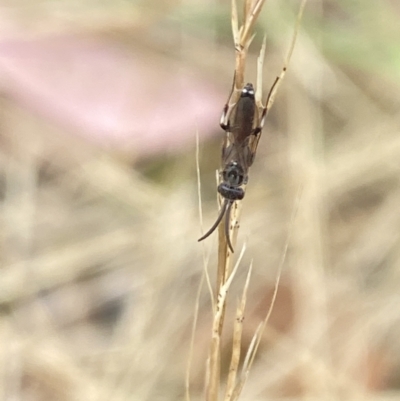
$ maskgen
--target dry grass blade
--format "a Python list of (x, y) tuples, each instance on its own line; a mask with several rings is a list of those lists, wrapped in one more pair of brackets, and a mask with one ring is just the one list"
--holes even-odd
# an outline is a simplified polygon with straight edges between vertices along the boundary
[[(194, 151), (185, 145), (195, 141), (197, 118), (205, 149), (200, 142), (203, 199), (205, 170), (218, 151), (206, 137), (218, 123), (214, 116), (231, 95), (236, 54), (232, 39), (222, 40), (226, 27), (239, 44), (246, 2), (249, 16), (258, 0), (237, 0), (236, 27), (229, 27), (231, 0), (213, 7), (203, 2), (157, 2), (157, 7), (143, 7), (143, 2), (81, 0), (73, 8), (68, 0), (53, 1), (7, 1), (7, 32), (0, 50), (3, 75), (0, 164), (1, 244), (0, 400), (168, 401), (185, 399), (185, 377), (193, 320), (197, 322), (187, 398), (205, 400), (205, 368), (211, 345), (211, 329), (215, 304), (211, 306), (204, 280), (197, 319), (196, 293), (208, 258), (216, 258), (218, 229), (200, 249), (193, 241), (200, 221), (193, 204)], [(245, 357), (253, 335), (268, 313), (298, 183), (305, 185), (273, 311), (267, 324), (246, 382), (242, 381), (230, 397), (239, 401), (320, 400), (400, 401), (400, 315), (398, 311), (400, 280), (400, 135), (400, 68), (398, 52), (400, 1), (365, 1), (308, 1), (286, 76), (274, 99), (274, 119), (266, 121), (256, 158), (249, 171), (251, 193), (246, 193), (234, 257), (230, 255), (231, 271), (249, 230), (251, 242), (228, 292), (222, 333), (219, 401), (226, 395), (233, 340), (237, 344), (238, 329), (234, 327), (249, 265), (243, 261), (255, 257), (247, 298), (236, 384), (240, 381), (243, 364), (248, 368), (261, 332), (261, 324)], [(270, 84), (280, 75), (291, 43), (301, 0), (266, 1), (249, 38), (257, 32), (247, 54), (244, 81), (256, 84), (256, 61), (265, 31), (268, 35), (265, 53), (262, 102), (265, 107)], [(216, 302), (216, 259), (206, 267), (211, 276), (212, 296)], [(212, 109), (223, 80), (227, 82), (221, 103)], [(206, 215), (214, 222), (217, 200), (215, 196)], [(210, 190), (217, 188), (211, 171)]]
[[(208, 368), (208, 375), (206, 399), (212, 401), (218, 400), (221, 363), (221, 340), (224, 322), (226, 303), (226, 292), (232, 280), (237, 268), (238, 262), (231, 274), (231, 268), (233, 247), (236, 243), (239, 225), (241, 208), (241, 201), (236, 200), (232, 201), (225, 199), (224, 204), (220, 203), (220, 210), (226, 214), (225, 226), (219, 221), (218, 239), (219, 243), (218, 252), (217, 293), (218, 295), (214, 313), (213, 330)], [(225, 108), (221, 122), (229, 126), (230, 116), (240, 97), (244, 84), (244, 77), (247, 52), (253, 38), (252, 30), (264, 3), (264, 0), (255, 1), (247, 0), (244, 5), (244, 22), (239, 26), (237, 7), (236, 3), (232, 1), (232, 30), (235, 43), (236, 58), (234, 80), (232, 91)], [(273, 298), (267, 317), (255, 335), (246, 357), (244, 372), (239, 383), (236, 383), (237, 373), (240, 357), (240, 346), (242, 331), (242, 321), (248, 283), (247, 279), (241, 303), (237, 310), (236, 322), (234, 326), (234, 334), (231, 364), (225, 396), (225, 400), (237, 399), (244, 385), (258, 347), (262, 332), (269, 318), (275, 301), (282, 268), (287, 249), (287, 244), (279, 270)], [(262, 104), (262, 70), (266, 44), (265, 36), (258, 60), (256, 104), (260, 115), (266, 111)], [(297, 34), (298, 27), (305, 3), (303, 0), (300, 10), (291, 46), (282, 72), (273, 86), (267, 99), (267, 107), (271, 105), (277, 89), (276, 83), (283, 77), (292, 53)], [(256, 148), (260, 135), (254, 142)], [(220, 184), (223, 177), (219, 177), (218, 183)], [(229, 140), (225, 139), (224, 147)], [(243, 249), (239, 259), (242, 259)], [(230, 247), (229, 240), (232, 244)]]
[(236, 313), (236, 318), (234, 324), (233, 334), (232, 349), (231, 361), (229, 369), (228, 379), (226, 389), (225, 397), (225, 401), (230, 401), (234, 391), (236, 383), (237, 374), (239, 366), (241, 350), (241, 343), (243, 328), (244, 312), (246, 304), (248, 289), (251, 275), (252, 271), (252, 263), (249, 268), (240, 303), (237, 308)]
[(231, 19), (232, 31), (235, 47), (239, 42), (240, 38), (238, 14), (237, 9), (236, 0), (232, 0), (231, 3), (231, 10), (232, 8)]
[(265, 1), (266, 0), (258, 0), (254, 5), (252, 0), (246, 0), (244, 4), (244, 9), (243, 22), (239, 29), (237, 6), (235, 0), (232, 0), (232, 15), (231, 15), (233, 35), (236, 53), (234, 90), (228, 103), (230, 109), (236, 104), (239, 97), (240, 92), (244, 85), (245, 66), (248, 49), (254, 37), (252, 30)]
[[(279, 265), (275, 281), (274, 290), (269, 308), (265, 318), (261, 324), (258, 327), (253, 337), (245, 358), (240, 381), (236, 387), (234, 393), (238, 397), (247, 380), (248, 376), (259, 346), (263, 333), (272, 313), (275, 303), (277, 295), (284, 262), (285, 262), (289, 244), (291, 238), (294, 221), (298, 210), (302, 191), (302, 187), (298, 191), (298, 195), (294, 206), (290, 222), (288, 235)], [(232, 398), (233, 400), (237, 398)]]
[(285, 75), (291, 59), (296, 41), (303, 13), (307, 0), (302, 0), (300, 6), (299, 11), (297, 15), (295, 27), (291, 42), (284, 64), (281, 74), (278, 76), (276, 84), (272, 90), (266, 105), (268, 111), (273, 104), (273, 103), (280, 84), (282, 81)]
[(221, 342), (221, 320), (223, 320), (226, 303), (226, 297), (230, 286), (235, 276), (245, 251), (246, 247), (244, 245), (233, 270), (223, 285), (219, 289), (216, 306), (215, 306), (212, 329), (212, 337), (208, 369), (208, 379), (206, 397), (206, 401), (214, 401), (218, 400), (220, 377)]
[(261, 110), (264, 108), (262, 101), (263, 75), (263, 67), (265, 55), (266, 43), (267, 36), (265, 34), (264, 36), (262, 46), (260, 50), (260, 53), (257, 60), (257, 80), (255, 98), (258, 109)]
[[(199, 139), (198, 130), (196, 130), (196, 164), (197, 184), (198, 196), (199, 212), (200, 226), (203, 227), (202, 203), (201, 194), (201, 185), (200, 164)], [(214, 297), (211, 283), (209, 274), (207, 269), (208, 263), (208, 259), (205, 255), (203, 250), (203, 261), (204, 273), (209, 291), (211, 299), (212, 305), (214, 305)]]
[[(230, 268), (232, 255), (228, 247), (225, 231), (223, 224), (220, 224), (219, 229), (219, 244), (218, 263), (218, 267), (217, 288), (220, 288), (221, 284), (225, 282), (230, 273)], [(237, 236), (238, 232), (240, 219), (241, 209), (241, 202), (235, 202), (232, 207), (230, 215), (229, 230), (229, 234), (233, 246), (237, 245), (236, 244)]]
[[(217, 288), (221, 288), (221, 287), (226, 281), (230, 274), (231, 268), (231, 264), (233, 255), (231, 253), (228, 246), (224, 228), (223, 224), (220, 224), (218, 232), (219, 241), (218, 256), (217, 284)], [(238, 232), (241, 210), (242, 206), (241, 202), (235, 202), (232, 208), (229, 219), (229, 226), (230, 224), (229, 234), (232, 243), (235, 247)], [(224, 319), (225, 307), (224, 307), (220, 321), (220, 331), (222, 334), (223, 323), (224, 325)]]
[(204, 278), (203, 274), (198, 288), (196, 297), (194, 314), (192, 327), (190, 345), (187, 364), (186, 370), (185, 385), (185, 400), (190, 401), (190, 376), (193, 353), (195, 335), (197, 324), (199, 308), (201, 291), (203, 286)]
[[(265, 0), (259, 0), (255, 3), (251, 0), (246, 0), (244, 7), (244, 20), (240, 27), (239, 26), (237, 7), (235, 0), (232, 0), (232, 12), (231, 16), (232, 26), (232, 30), (235, 44), (236, 56), (236, 60), (233, 89), (227, 103), (227, 119), (228, 121), (230, 113), (238, 100), (244, 84), (245, 63), (246, 61), (247, 51), (254, 37), (251, 33), (253, 27), (261, 10)], [(217, 283), (217, 287), (224, 283), (229, 274), (230, 264), (230, 255), (223, 225), (220, 223), (219, 230), (218, 274)], [(229, 226), (230, 238), (233, 238), (232, 244), (236, 244), (236, 239), (239, 226), (241, 206), (239, 202), (235, 202), (232, 208), (232, 212), (230, 216)]]
[[(239, 397), (246, 382), (250, 369), (250, 362), (255, 354), (255, 347), (256, 349), (258, 339), (261, 338), (262, 326), (264, 324), (260, 323), (252, 339), (245, 357), (243, 365), (242, 372), (239, 382), (236, 385), (232, 393), (230, 401), (236, 401)], [(246, 366), (249, 369), (245, 369)]]
[(259, 0), (252, 6), (252, 0), (247, 0), (245, 4), (245, 22), (243, 28), (241, 32), (241, 45), (249, 47), (252, 38), (248, 38), (262, 9), (265, 0)]
[(200, 156), (199, 147), (200, 149), (199, 143), (199, 139), (198, 130), (196, 130), (196, 158), (195, 156), (196, 164), (197, 185), (197, 187), (199, 212), (200, 226), (203, 227), (203, 217), (202, 208), (201, 187), (201, 181), (200, 168), (200, 164), (199, 159), (200, 161)]

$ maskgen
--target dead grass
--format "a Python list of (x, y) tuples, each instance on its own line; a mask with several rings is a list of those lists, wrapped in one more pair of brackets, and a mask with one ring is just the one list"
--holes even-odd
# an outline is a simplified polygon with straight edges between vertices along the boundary
[[(237, 248), (247, 239), (247, 248), (242, 267), (254, 261), (242, 337), (246, 347), (270, 303), (277, 271), (287, 238), (293, 204), (300, 184), (303, 188), (276, 304), (241, 400), (285, 399), (290, 400), (394, 400), (399, 398), (400, 336), (399, 301), (399, 138), (399, 69), (397, 64), (398, 24), (388, 24), (400, 11), (393, 2), (309, 2), (290, 66), (264, 130), (248, 186)], [(21, 106), (5, 92), (2, 99), (0, 167), (1, 175), (1, 240), (0, 397), (5, 400), (170, 400), (184, 398), (184, 379), (196, 293), (203, 270), (197, 209), (194, 138), (190, 168), (182, 155), (164, 166), (167, 172), (171, 167), (181, 179), (161, 181), (144, 177), (126, 157), (97, 147), (66, 132)], [(105, 37), (128, 38), (127, 45), (151, 45), (154, 51), (164, 49), (169, 39), (181, 37), (181, 46), (171, 46), (171, 55), (199, 68), (217, 88), (228, 89), (232, 78), (230, 28), (221, 22), (210, 24), (216, 37), (210, 51), (209, 33), (172, 20), (146, 39), (136, 32), (131, 39), (125, 24), (108, 32), (104, 24), (96, 25)], [(276, 33), (268, 37), (265, 71), (267, 89), (280, 70), (290, 37), (298, 4), (269, 0), (261, 23)], [(204, 357), (208, 351), (210, 301), (205, 289), (199, 299), (197, 331), (193, 353), (191, 383), (192, 400), (203, 399)], [(184, 4), (168, 4), (184, 20), (201, 11), (226, 17), (230, 6), (200, 3), (187, 12)], [(214, 189), (205, 192), (205, 222), (215, 217)], [(241, 296), (240, 284), (245, 281), (246, 269), (239, 268), (229, 294), (234, 299)], [(202, 166), (206, 165), (215, 143), (201, 148)], [(202, 182), (213, 180), (215, 158), (203, 174)], [(220, 357), (227, 367), (228, 329)], [(148, 23), (164, 21), (150, 12)], [(256, 65), (257, 54), (249, 54), (249, 65)], [(51, 3), (43, 2), (35, 17), (44, 9)], [(90, 24), (87, 18), (80, 31)]]

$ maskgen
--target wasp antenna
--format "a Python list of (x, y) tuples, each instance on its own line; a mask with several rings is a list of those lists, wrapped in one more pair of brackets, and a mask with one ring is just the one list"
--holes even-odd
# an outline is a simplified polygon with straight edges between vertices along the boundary
[(230, 214), (233, 203), (233, 201), (229, 201), (226, 212), (225, 217), (225, 233), (227, 244), (232, 253), (234, 253), (233, 247), (231, 242), (229, 233), (230, 219)]
[(218, 215), (217, 219), (213, 225), (202, 237), (198, 239), (198, 243), (199, 242), (203, 240), (212, 234), (218, 226), (222, 219), (224, 215), (228, 205), (229, 202), (226, 198), (221, 208), (220, 214)]

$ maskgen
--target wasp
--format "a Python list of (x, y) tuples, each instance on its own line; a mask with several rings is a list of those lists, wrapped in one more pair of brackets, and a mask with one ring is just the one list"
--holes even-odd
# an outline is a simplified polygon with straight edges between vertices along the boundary
[(220, 178), (221, 182), (218, 186), (217, 191), (224, 199), (218, 216), (213, 226), (197, 241), (202, 241), (213, 233), (225, 216), (224, 228), (227, 244), (232, 253), (234, 252), (232, 244), (229, 235), (231, 210), (234, 203), (243, 199), (245, 195), (245, 190), (244, 188), (248, 181), (248, 171), (254, 161), (259, 140), (261, 135), (269, 105), (271, 96), (280, 77), (277, 77), (270, 90), (264, 107), (261, 102), (256, 102), (255, 91), (252, 83), (247, 83), (241, 90), (238, 100), (230, 106), (230, 100), (234, 94), (234, 85), (228, 101), (225, 106), (221, 117), (220, 126), (226, 132), (222, 147), (222, 167), (220, 171)]

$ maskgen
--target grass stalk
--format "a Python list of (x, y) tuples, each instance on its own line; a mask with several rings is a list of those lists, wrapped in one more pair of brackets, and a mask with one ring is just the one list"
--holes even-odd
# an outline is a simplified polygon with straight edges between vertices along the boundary
[[(213, 306), (213, 312), (212, 335), (206, 375), (206, 401), (218, 401), (221, 387), (221, 347), (227, 301), (227, 295), (244, 253), (244, 246), (232, 271), (233, 255), (227, 243), (227, 238), (223, 220), (218, 226), (218, 264), (215, 297), (212, 302)], [(244, 286), (241, 298), (237, 306), (233, 330), (232, 351), (224, 397), (224, 401), (232, 401), (238, 399), (248, 376), (261, 340), (262, 334), (271, 314), (276, 298), (283, 264), (285, 259), (290, 238), (288, 238), (278, 270), (273, 297), (265, 319), (260, 324), (254, 335), (244, 360), (241, 374), (238, 379), (238, 371), (240, 365), (244, 314), (252, 267), (250, 266)], [(239, 100), (244, 84), (246, 58), (249, 47), (254, 37), (253, 30), (255, 24), (266, 0), (244, 0), (243, 20), (240, 25), (236, 1), (232, 0), (232, 12), (231, 16), (232, 28), (236, 56), (233, 88), (226, 107), (226, 121), (229, 121), (230, 114)], [(280, 82), (285, 74), (292, 55), (298, 31), (299, 25), (306, 1), (302, 0), (291, 44), (281, 73), (277, 78), (267, 98), (266, 105), (262, 104), (262, 77), (263, 63), (266, 45), (266, 36), (264, 38), (258, 61), (256, 104), (259, 114), (265, 113), (272, 105)], [(235, 247), (239, 228), (242, 203), (241, 201), (234, 201), (229, 216), (229, 234), (233, 247)], [(218, 184), (222, 183), (221, 178), (218, 174)], [(222, 203), (220, 198), (220, 208)]]

